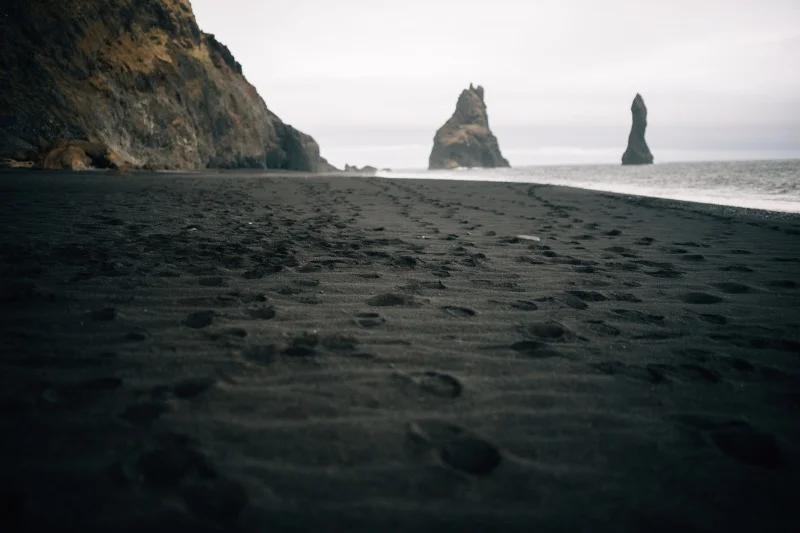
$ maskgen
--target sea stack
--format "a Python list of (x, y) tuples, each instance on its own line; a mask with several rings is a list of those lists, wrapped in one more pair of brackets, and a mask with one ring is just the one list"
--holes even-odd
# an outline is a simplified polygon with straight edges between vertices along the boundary
[(117, 166), (148, 167), (157, 169), (270, 168), (311, 172), (332, 170), (313, 138), (285, 123), (268, 108), (227, 47), (198, 27), (189, 0), (90, 0), (55, 2), (48, 0), (12, 0), (0, 9), (0, 158), (31, 163), (44, 168), (105, 168)]
[(632, 126), (626, 150), (622, 157), (622, 165), (631, 165), (652, 164), (654, 159), (645, 140), (645, 132), (647, 125), (647, 108), (641, 95), (637, 93), (634, 99), (631, 107), (632, 117)]
[(489, 128), (487, 110), (484, 98), (484, 90), (482, 86), (475, 87), (470, 83), (470, 87), (461, 93), (454, 114), (435, 134), (433, 147), (429, 160), (429, 170), (479, 167), (484, 168), (509, 167), (509, 162), (502, 156), (497, 139)]

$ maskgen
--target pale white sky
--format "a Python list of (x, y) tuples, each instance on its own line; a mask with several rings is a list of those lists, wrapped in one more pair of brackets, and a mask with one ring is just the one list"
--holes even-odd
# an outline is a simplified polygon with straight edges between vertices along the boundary
[(800, 0), (323, 0), (191, 0), (200, 28), (226, 43), (272, 111), (287, 122), (314, 136), (332, 163), (402, 167), (425, 167), (435, 131), (452, 113), (459, 92), (471, 82), (485, 86), (491, 125), (512, 165), (560, 162), (618, 162), (624, 148), (630, 123), (629, 105), (636, 92), (642, 92), (649, 109), (648, 141), (657, 161), (670, 152), (678, 159), (782, 155), (800, 158)]

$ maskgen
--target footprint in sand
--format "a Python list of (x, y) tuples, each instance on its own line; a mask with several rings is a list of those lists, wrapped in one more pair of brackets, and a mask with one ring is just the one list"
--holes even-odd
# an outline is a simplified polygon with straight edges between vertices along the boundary
[(445, 290), (448, 288), (445, 284), (438, 280), (436, 281), (419, 282), (419, 287), (426, 289), (435, 290)]
[(250, 280), (254, 280), (261, 279), (267, 275), (268, 271), (262, 268), (255, 268), (257, 269), (246, 270), (242, 275), (243, 279)]
[(677, 365), (665, 364), (647, 364), (648, 368), (656, 369), (664, 375), (672, 377), (680, 381), (703, 382), (714, 384), (718, 383), (722, 381), (721, 376), (713, 370), (698, 364), (690, 363)]
[(239, 291), (230, 293), (230, 296), (237, 298), (243, 303), (249, 304), (252, 303), (262, 303), (267, 301), (267, 297), (262, 293), (240, 293)]
[(356, 324), (364, 328), (372, 328), (377, 327), (383, 325), (386, 321), (380, 314), (372, 312), (362, 312), (356, 314), (355, 320)]
[(705, 349), (688, 347), (681, 348), (673, 348), (672, 351), (677, 354), (687, 358), (689, 358), (700, 361), (706, 361), (714, 356), (714, 352)]
[(98, 391), (105, 391), (114, 390), (118, 388), (122, 385), (123, 381), (121, 378), (115, 377), (100, 377), (102, 378), (97, 378), (86, 380), (77, 384), (75, 387), (82, 391), (89, 391), (93, 392)]
[(308, 263), (298, 268), (298, 272), (304, 273), (319, 272), (323, 270), (322, 265), (314, 263)]
[(523, 325), (518, 328), (521, 333), (526, 337), (542, 341), (553, 342), (566, 342), (574, 340), (576, 336), (570, 331), (562, 325), (554, 321), (547, 322), (539, 322)]
[(155, 487), (166, 488), (178, 485), (193, 477), (204, 479), (215, 479), (218, 474), (204, 455), (189, 446), (188, 439), (177, 435), (172, 435), (163, 439), (159, 446), (139, 456), (135, 465), (139, 477), (145, 484)]
[(462, 394), (463, 388), (461, 381), (449, 374), (433, 371), (428, 371), (423, 374), (415, 378), (416, 384), (423, 390), (436, 396), (451, 398), (456, 398)]
[(320, 285), (320, 281), (316, 279), (295, 279), (292, 283), (300, 287), (311, 288), (316, 287)]
[(775, 288), (792, 289), (796, 289), (798, 285), (795, 281), (789, 280), (774, 280), (766, 283), (767, 286)]
[(700, 248), (707, 248), (710, 246), (708, 245), (702, 244), (690, 241), (686, 242), (673, 242), (672, 244), (676, 245), (677, 246), (682, 246)]
[(543, 359), (555, 357), (559, 357), (561, 354), (551, 348), (547, 343), (534, 340), (524, 340), (505, 346), (500, 347), (503, 348), (510, 349), (524, 356), (539, 359)]
[(739, 372), (751, 374), (756, 372), (756, 368), (754, 365), (747, 361), (743, 359), (735, 357), (720, 357), (720, 359), (733, 369)]
[(533, 311), (538, 310), (538, 306), (535, 302), (528, 300), (516, 300), (507, 304), (512, 308), (523, 311)]
[(468, 308), (452, 306), (445, 306), (441, 308), (449, 315), (461, 318), (471, 317), (476, 315), (476, 312), (473, 310)]
[(89, 318), (95, 321), (112, 321), (117, 317), (117, 313), (115, 308), (110, 307), (93, 311), (87, 314)]
[(708, 337), (713, 340), (727, 342), (737, 347), (749, 349), (766, 349), (796, 353), (800, 353), (800, 342), (776, 337), (744, 336), (746, 335), (732, 334), (728, 335), (724, 334), (712, 334)]
[(154, 402), (146, 402), (130, 405), (120, 416), (124, 419), (134, 424), (148, 424), (153, 422), (166, 412), (169, 411), (169, 407), (166, 403), (152, 401)]
[(569, 294), (576, 297), (585, 302), (597, 302), (606, 301), (608, 298), (599, 292), (593, 291), (571, 290), (566, 292)]
[(577, 297), (571, 294), (564, 294), (560, 299), (560, 301), (570, 308), (577, 310), (585, 310), (588, 306), (584, 301)]
[(401, 378), (406, 384), (414, 387), (428, 394), (442, 398), (456, 398), (462, 395), (463, 389), (463, 385), (459, 379), (449, 374), (435, 371), (428, 371), (424, 372), (407, 374), (398, 374), (397, 377)]
[(643, 300), (632, 293), (614, 292), (612, 294), (612, 299), (615, 301), (633, 303), (641, 303)]
[(249, 308), (248, 313), (252, 318), (260, 320), (270, 320), (276, 317), (276, 309), (272, 306), (263, 307), (250, 309)]
[(255, 363), (266, 365), (273, 363), (277, 359), (278, 350), (275, 345), (269, 344), (271, 345), (259, 345), (250, 347), (241, 354), (246, 359)]
[(756, 272), (752, 269), (743, 265), (731, 265), (729, 266), (719, 267), (719, 270), (727, 272), (750, 273)]
[(355, 337), (339, 334), (327, 334), (319, 337), (319, 342), (322, 347), (333, 352), (345, 352), (350, 353), (354, 351), (358, 345), (358, 341)]
[(436, 421), (421, 421), (409, 425), (407, 434), (410, 439), (420, 445), (436, 450), (441, 461), (450, 467), (460, 472), (476, 476), (486, 476), (495, 470), (502, 462), (502, 455), (495, 445), (479, 436), (459, 426)]
[(415, 300), (412, 296), (394, 293), (387, 293), (383, 294), (377, 295), (367, 300), (367, 304), (371, 306), (380, 307), (403, 306), (411, 306), (415, 304)]
[(161, 269), (153, 274), (156, 276), (163, 278), (178, 278), (182, 276), (182, 272), (178, 268), (171, 265), (166, 265)]
[(225, 285), (225, 281), (222, 277), (218, 276), (211, 276), (209, 277), (205, 277), (198, 279), (198, 284), (202, 286), (209, 287), (221, 287)]
[(628, 257), (638, 257), (638, 255), (632, 250), (628, 248), (620, 246), (611, 246), (613, 247), (608, 247), (603, 250), (622, 255)]
[(216, 313), (212, 310), (204, 310), (190, 313), (184, 321), (185, 325), (191, 328), (198, 329), (204, 328), (212, 324)]
[(395, 267), (409, 269), (415, 269), (419, 263), (418, 259), (412, 256), (402, 255), (392, 259), (392, 263)]
[(773, 435), (759, 431), (753, 427), (747, 422), (739, 420), (718, 423), (693, 415), (677, 415), (674, 419), (682, 424), (701, 431), (706, 434), (719, 451), (725, 455), (739, 462), (749, 465), (769, 469), (779, 469), (787, 466), (787, 461), (784, 453)]
[(723, 302), (722, 298), (717, 296), (702, 292), (691, 292), (686, 294), (682, 297), (682, 301), (689, 304), (703, 305), (714, 304), (718, 303)]
[(632, 336), (631, 339), (638, 340), (646, 340), (657, 341), (674, 339), (683, 337), (687, 335), (687, 333), (679, 330), (651, 330), (653, 331), (648, 331)]
[(721, 382), (721, 376), (712, 370), (703, 366), (694, 364), (682, 364), (677, 366), (676, 370), (678, 374), (691, 380), (701, 379), (700, 380), (715, 384)]
[(129, 342), (144, 342), (149, 338), (149, 334), (145, 331), (133, 331), (125, 335), (124, 339)]
[(664, 325), (664, 316), (645, 313), (640, 311), (623, 309), (615, 309), (611, 311), (618, 317), (635, 323), (655, 325)]
[(607, 267), (613, 270), (638, 271), (641, 267), (637, 264), (632, 262), (624, 262), (608, 261), (603, 264)]
[(621, 331), (617, 328), (613, 326), (608, 324), (601, 320), (593, 320), (587, 322), (588, 326), (588, 329), (597, 334), (603, 336), (616, 336), (620, 335)]
[(172, 386), (172, 392), (177, 398), (188, 399), (198, 396), (210, 388), (215, 384), (216, 380), (211, 377), (201, 377), (197, 378), (189, 378), (181, 381)]
[(592, 368), (601, 373), (612, 376), (622, 376), (639, 381), (644, 381), (653, 384), (658, 384), (667, 383), (668, 380), (664, 373), (653, 365), (638, 365), (626, 364), (620, 361), (613, 360), (591, 364)]
[(669, 268), (662, 268), (655, 271), (645, 271), (644, 273), (650, 276), (659, 278), (674, 279), (683, 276), (682, 272)]
[(316, 334), (304, 333), (293, 338), (287, 347), (283, 350), (282, 354), (291, 357), (312, 357), (320, 355), (319, 348), (333, 352), (344, 353), (352, 356), (359, 342), (353, 337), (342, 335), (330, 335), (320, 336)]
[(728, 323), (728, 318), (722, 315), (714, 314), (697, 313), (696, 315), (699, 319), (708, 323), (719, 325), (724, 325)]
[(720, 283), (716, 283), (710, 284), (725, 293), (730, 294), (742, 294), (746, 293), (751, 292), (751, 288), (745, 285), (739, 283), (731, 282), (724, 282)]
[(298, 295), (302, 293), (303, 289), (297, 287), (293, 287), (288, 285), (284, 285), (276, 289), (276, 291), (278, 294), (287, 296)]
[(206, 332), (207, 337), (212, 340), (219, 340), (227, 337), (244, 338), (248, 336), (248, 332), (246, 329), (239, 327), (229, 327), (221, 330)]
[(229, 480), (217, 480), (211, 481), (195, 482), (182, 489), (182, 495), (190, 512), (201, 519), (218, 523), (232, 525), (238, 521), (239, 517), (250, 501), (246, 489), (240, 483)]

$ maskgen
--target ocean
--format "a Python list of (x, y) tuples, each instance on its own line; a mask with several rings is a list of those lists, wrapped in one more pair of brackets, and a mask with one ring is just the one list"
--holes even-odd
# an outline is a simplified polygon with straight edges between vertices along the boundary
[(708, 162), (678, 162), (639, 166), (604, 165), (534, 166), (505, 169), (458, 169), (453, 171), (397, 170), (378, 172), (380, 177), (419, 179), (444, 179), (549, 184), (634, 195), (783, 212), (800, 213), (800, 159), (782, 160)]

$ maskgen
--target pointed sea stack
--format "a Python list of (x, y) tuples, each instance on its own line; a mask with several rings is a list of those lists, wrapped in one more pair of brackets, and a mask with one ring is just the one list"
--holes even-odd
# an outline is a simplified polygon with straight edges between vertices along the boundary
[(475, 87), (471, 84), (469, 88), (461, 93), (454, 114), (436, 133), (433, 147), (429, 160), (429, 170), (479, 167), (484, 168), (509, 167), (509, 162), (502, 156), (497, 139), (489, 129), (487, 110), (484, 100), (484, 90), (482, 86)]
[(637, 93), (634, 99), (631, 107), (632, 117), (632, 127), (629, 136), (628, 145), (626, 150), (622, 157), (622, 165), (631, 165), (652, 164), (654, 159), (645, 140), (645, 132), (647, 125), (647, 109), (641, 95)]

